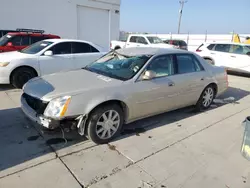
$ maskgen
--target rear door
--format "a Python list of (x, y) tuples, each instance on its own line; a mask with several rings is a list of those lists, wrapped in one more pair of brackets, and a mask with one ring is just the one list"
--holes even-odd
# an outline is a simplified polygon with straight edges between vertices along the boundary
[(74, 63), (76, 69), (82, 68), (83, 67), (94, 61), (103, 55), (93, 46), (87, 43), (81, 42), (72, 42), (72, 56)]
[(246, 54), (249, 53), (250, 53), (250, 48), (249, 48), (246, 46), (234, 44), (232, 46), (231, 44), (230, 53), (228, 55), (228, 59), (227, 66), (233, 69), (243, 69), (244, 71), (244, 67), (246, 67), (250, 66), (250, 56)]
[(53, 55), (52, 56), (48, 56), (42, 55), (39, 57), (39, 63), (40, 67), (41, 75), (44, 75), (53, 73), (63, 71), (73, 70), (75, 67), (72, 57), (71, 50), (71, 42), (62, 42), (56, 44), (49, 49), (47, 50), (51, 50), (53, 53)]
[(198, 100), (203, 90), (210, 80), (210, 76), (208, 74), (202, 66), (198, 59), (193, 55), (191, 54), (176, 54), (177, 66), (177, 75), (170, 77), (174, 84), (174, 87), (178, 87), (179, 94), (178, 92), (177, 97), (175, 101), (176, 108), (179, 108), (195, 104)]
[(230, 54), (229, 55), (230, 47), (231, 47), (230, 44), (216, 44), (212, 50), (210, 52), (211, 56), (214, 60), (215, 65), (218, 66), (228, 67), (229, 56)]

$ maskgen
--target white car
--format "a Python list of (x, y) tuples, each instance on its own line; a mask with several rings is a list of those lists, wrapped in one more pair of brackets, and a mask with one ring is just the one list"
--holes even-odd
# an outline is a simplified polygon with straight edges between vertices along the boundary
[(0, 84), (11, 84), (17, 88), (21, 88), (29, 80), (34, 77), (39, 76), (55, 73), (56, 72), (67, 71), (81, 68), (94, 61), (105, 54), (102, 48), (90, 42), (80, 40), (62, 39), (48, 39), (36, 43), (20, 51), (1, 53), (0, 56)]
[(218, 66), (226, 67), (229, 70), (236, 71), (234, 72), (250, 73), (250, 46), (249, 44), (237, 43), (221, 43), (215, 42), (213, 43), (206, 43), (201, 45), (197, 48), (196, 53), (198, 54), (211, 64)]

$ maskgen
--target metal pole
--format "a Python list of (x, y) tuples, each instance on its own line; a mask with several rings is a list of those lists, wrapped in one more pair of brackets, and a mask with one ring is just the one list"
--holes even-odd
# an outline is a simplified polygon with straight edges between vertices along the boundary
[(180, 1), (179, 2), (181, 6), (179, 13), (179, 17), (178, 28), (178, 34), (180, 34), (180, 29), (181, 23), (182, 13), (184, 5), (184, 3), (188, 2), (186, 1), (182, 1), (184, 0)]

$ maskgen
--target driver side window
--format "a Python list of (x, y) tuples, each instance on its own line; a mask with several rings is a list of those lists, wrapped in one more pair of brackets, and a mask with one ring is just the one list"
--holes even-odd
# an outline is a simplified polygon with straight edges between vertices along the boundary
[(161, 77), (174, 75), (176, 71), (174, 64), (175, 65), (174, 55), (165, 55), (163, 56), (157, 57), (151, 61), (151, 62), (146, 69), (152, 71), (156, 73), (156, 77)]

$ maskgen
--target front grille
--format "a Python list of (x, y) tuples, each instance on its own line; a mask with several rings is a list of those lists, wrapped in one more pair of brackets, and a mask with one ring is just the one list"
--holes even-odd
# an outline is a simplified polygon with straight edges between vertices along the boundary
[(45, 102), (39, 99), (33, 97), (25, 93), (24, 92), (23, 97), (26, 101), (29, 106), (34, 110), (38, 113), (36, 114), (43, 114), (48, 104), (48, 102)]

